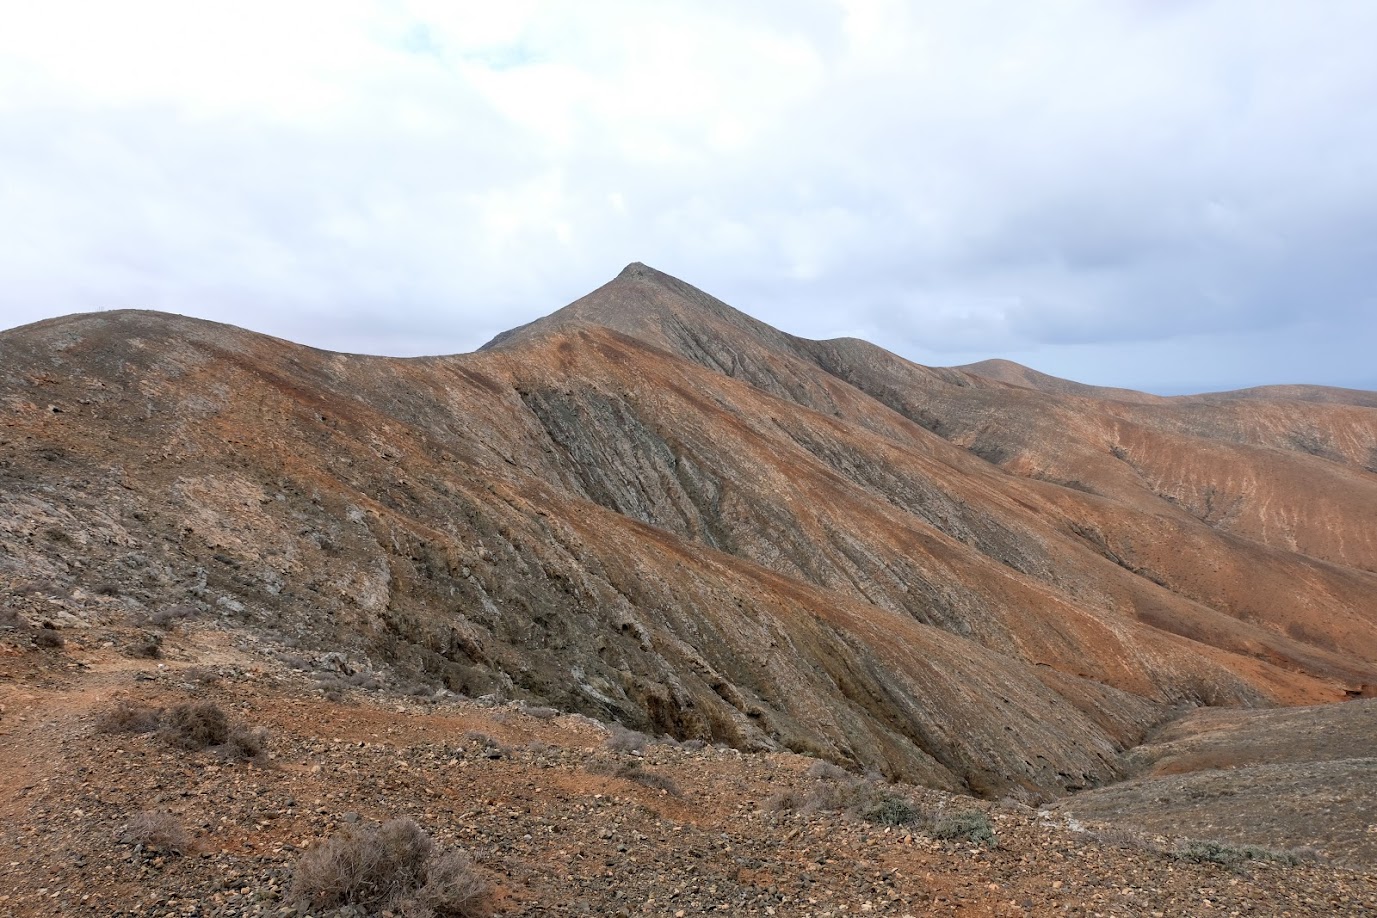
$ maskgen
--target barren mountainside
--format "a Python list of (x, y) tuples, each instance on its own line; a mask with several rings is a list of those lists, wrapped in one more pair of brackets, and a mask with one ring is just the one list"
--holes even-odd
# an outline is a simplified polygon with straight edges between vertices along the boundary
[(328, 353), (201, 320), (136, 310), (68, 316), (0, 333), (0, 592), (27, 621), (48, 618), (60, 593), (64, 628), (185, 605), (301, 649), (341, 652), (473, 696), (496, 693), (675, 735), (754, 749), (787, 749), (947, 790), (1039, 800), (1125, 778), (1130, 748), (1190, 707), (1321, 704), (1374, 693), (1377, 682), (1377, 409), (1373, 394), (1296, 387), (1169, 399), (1070, 384), (1006, 365), (926, 369), (859, 340), (807, 341), (775, 331), (671, 276), (634, 264), (607, 285), (551, 316), (503, 335), (475, 354), (399, 360)]

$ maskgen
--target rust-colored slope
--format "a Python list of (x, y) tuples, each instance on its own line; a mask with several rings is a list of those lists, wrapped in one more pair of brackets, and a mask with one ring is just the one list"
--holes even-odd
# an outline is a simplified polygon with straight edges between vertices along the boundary
[[(526, 403), (547, 428), (552, 451), (569, 457), (571, 485), (610, 507), (785, 573), (946, 628), (1002, 652), (1074, 670), (1153, 697), (1170, 697), (1198, 680), (1183, 678), (1179, 661), (1210, 658), (1212, 650), (1159, 647), (1163, 634), (1138, 619), (1193, 637), (1212, 632), (1211, 645), (1351, 681), (1363, 679), (1364, 667), (1291, 640), (1267, 618), (1279, 614), (1232, 578), (1214, 578), (1189, 601), (1106, 556), (1106, 548), (1081, 521), (1103, 516), (1086, 496), (1018, 481), (982, 463), (966, 469), (967, 456), (913, 424), (904, 439), (879, 437), (862, 427), (798, 409), (756, 389), (592, 330), (554, 334), (510, 364)], [(1208, 557), (1226, 556), (1254, 580), (1314, 565), (1221, 537), (1206, 527), (1146, 517), (1135, 524), (1144, 542), (1196, 538)], [(1349, 611), (1368, 596), (1370, 581), (1335, 568), (1314, 575), (1323, 586), (1304, 597), (1308, 608), (1344, 626), (1360, 659), (1377, 659), (1370, 621)], [(579, 398), (559, 383), (572, 377), (593, 385)], [(932, 457), (909, 444), (931, 440)], [(1219, 698), (1238, 697), (1237, 689), (1215, 689)]]
[(1010, 472), (1102, 495), (1137, 511), (1195, 518), (1214, 528), (1275, 548), (1370, 572), (1377, 567), (1377, 409), (1351, 404), (1194, 397), (1138, 405), (1114, 399), (1092, 399), (983, 382), (968, 385), (958, 377), (939, 378), (931, 371), (859, 343), (822, 342), (823, 367), (918, 423)]
[[(1177, 703), (1298, 703), (1336, 699), (1377, 677), (1373, 575), (1361, 568), (1362, 541), (1348, 536), (1334, 558), (1226, 530), (1166, 500), (1095, 438), (1128, 428), (1145, 438), (1141, 454), (1181, 440), (1198, 453), (1202, 436), (1114, 413), (1087, 399), (1059, 399), (949, 371), (920, 368), (857, 342), (803, 342), (763, 326), (674, 279), (637, 265), (600, 292), (473, 355), (403, 361), (330, 354), (204, 322), (133, 311), (54, 320), (0, 335), (0, 547), (0, 583), (118, 593), (119, 603), (91, 598), (99, 614), (134, 614), (182, 600), (307, 644), (361, 649), (470, 693), (515, 693), (688, 736), (809, 750), (949, 787), (1043, 792), (1102, 783), (1119, 775), (1116, 754)], [(1032, 469), (1052, 418), (1071, 456), (1104, 448), (1105, 463), (1087, 463), (1078, 488), (1056, 483), (1047, 468)], [(1209, 449), (1321, 464), (1317, 457), (1217, 438)], [(1355, 480), (1368, 473), (1327, 462)]]
[[(588, 326), (603, 324), (829, 417), (811, 416), (789, 434), (838, 472), (997, 560), (1031, 574), (1026, 557), (1011, 561), (1008, 545), (1039, 546), (1040, 522), (995, 535), (986, 516), (982, 533), (952, 515), (950, 505), (985, 507), (994, 493), (1005, 497), (999, 520), (1010, 520), (1008, 476), (997, 476), (972, 499), (952, 499), (987, 477), (990, 462), (1009, 472), (1062, 486), (1041, 492), (1062, 508), (1059, 531), (1072, 533), (1105, 558), (1178, 596), (1117, 601), (1153, 623), (1184, 635), (1213, 634), (1228, 647), (1272, 659), (1292, 659), (1248, 634), (1253, 624), (1329, 649), (1343, 645), (1370, 661), (1376, 652), (1372, 571), (1377, 552), (1377, 479), (1358, 464), (1377, 444), (1377, 414), (1361, 407), (1260, 401), (1206, 402), (1149, 398), (1150, 406), (1055, 395), (1015, 388), (956, 370), (924, 369), (858, 340), (809, 342), (783, 335), (652, 269), (634, 264), (609, 285), (496, 345), (499, 349)], [(888, 440), (889, 453), (875, 463), (876, 442), (838, 444), (819, 433), (843, 428), (852, 441), (864, 431)], [(1100, 581), (1044, 551), (1038, 563), (1072, 583)], [(1196, 607), (1163, 615), (1181, 597), (1250, 625), (1215, 624)], [(947, 469), (894, 472), (911, 454), (928, 456)], [(774, 405), (735, 407), (739, 416), (787, 416)], [(701, 342), (708, 339), (734, 355), (735, 363), (705, 354)], [(858, 513), (846, 532), (865, 531), (873, 514)], [(964, 584), (989, 582), (984, 574), (955, 577)], [(948, 450), (940, 437), (964, 449)], [(1174, 551), (1186, 543), (1197, 551)]]

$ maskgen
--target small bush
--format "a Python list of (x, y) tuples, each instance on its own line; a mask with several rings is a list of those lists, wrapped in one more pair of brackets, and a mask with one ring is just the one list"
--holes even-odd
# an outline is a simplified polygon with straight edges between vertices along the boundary
[(43, 627), (37, 631), (34, 637), (34, 642), (37, 647), (47, 649), (59, 649), (65, 646), (65, 640), (59, 632), (49, 627)]
[(480, 746), (484, 755), (492, 759), (500, 759), (510, 754), (510, 749), (495, 738), (485, 733), (478, 731), (468, 731), (463, 735), (466, 742)]
[(182, 673), (183, 678), (189, 682), (205, 685), (211, 685), (219, 682), (221, 678), (220, 674), (211, 668), (200, 666), (186, 668)]
[(631, 781), (652, 789), (661, 790), (675, 796), (681, 794), (677, 784), (668, 776), (648, 770), (638, 765), (629, 764), (599, 763), (588, 768), (591, 773), (619, 778)]
[(303, 912), (353, 905), (367, 911), (396, 910), (408, 915), (431, 915), (446, 918), (477, 918), (487, 914), (488, 884), (464, 852), (455, 851), (438, 854), (433, 840), (412, 820), (399, 817), (376, 826), (348, 827), (302, 855), (295, 870), (290, 899)]
[(376, 674), (367, 670), (361, 670), (341, 677), (348, 685), (365, 690), (377, 690), (382, 688), (382, 683)]
[(487, 903), (491, 886), (475, 866), (467, 853), (453, 850), (434, 858), (428, 867), (426, 882), (412, 899), (421, 908), (410, 911), (417, 918), (423, 918), (425, 909), (439, 918), (477, 918), (489, 914)]
[(982, 811), (970, 810), (940, 817), (932, 826), (931, 833), (935, 839), (961, 841), (976, 844), (984, 844), (994, 848), (997, 844), (993, 826), (989, 819)]
[(162, 635), (155, 633), (149, 633), (140, 635), (126, 647), (126, 652), (128, 656), (141, 659), (159, 659), (162, 655), (162, 645), (163, 639)]
[(801, 810), (806, 813), (847, 811), (856, 814), (876, 802), (880, 795), (880, 790), (853, 777), (846, 781), (825, 781), (815, 784), (804, 796)]
[(228, 757), (248, 760), (257, 759), (267, 751), (268, 730), (262, 726), (250, 728), (236, 725), (230, 731), (225, 741), (220, 747), (220, 752)]
[(859, 779), (838, 767), (819, 762), (808, 770), (817, 780), (806, 792), (790, 789), (773, 795), (765, 801), (765, 808), (775, 812), (795, 811), (804, 813), (845, 812), (869, 822), (889, 826), (906, 825), (919, 821), (922, 812), (911, 801), (879, 781)]
[(619, 724), (611, 724), (609, 735), (604, 742), (604, 746), (610, 750), (618, 752), (638, 752), (643, 750), (650, 740), (647, 735), (638, 731), (630, 730)]
[(1159, 852), (1159, 847), (1151, 838), (1139, 830), (1122, 826), (1106, 826), (1094, 829), (1089, 833), (1094, 839), (1104, 845), (1130, 850), (1137, 850)]
[(188, 750), (198, 750), (224, 744), (230, 735), (230, 722), (224, 711), (215, 703), (203, 701), (179, 704), (168, 711), (163, 720), (162, 736), (164, 740), (175, 747)]
[(157, 610), (150, 616), (149, 621), (153, 626), (164, 629), (170, 629), (180, 622), (195, 616), (198, 611), (197, 607), (186, 602)]
[(1237, 845), (1211, 840), (1188, 840), (1173, 853), (1176, 858), (1193, 863), (1214, 863), (1231, 870), (1237, 870), (1250, 861), (1267, 861), (1289, 866), (1295, 866), (1303, 861), (1315, 859), (1315, 853), (1309, 849), (1295, 849), (1287, 850), (1266, 848), (1252, 845)]
[(119, 836), (121, 842), (134, 845), (139, 848), (162, 853), (185, 853), (191, 846), (191, 836), (178, 820), (170, 813), (154, 811), (144, 811), (132, 817)]
[(827, 780), (847, 780), (853, 777), (850, 772), (830, 762), (819, 760), (813, 763), (806, 771), (806, 775), (811, 778)]
[(892, 795), (885, 795), (862, 808), (859, 814), (866, 821), (881, 825), (896, 826), (912, 824), (919, 818), (919, 811), (906, 799)]
[(792, 788), (770, 795), (764, 802), (763, 806), (766, 811), (780, 813), (801, 811), (805, 804), (805, 800), (802, 794)]
[(156, 731), (160, 727), (161, 711), (152, 707), (136, 704), (125, 699), (121, 699), (98, 719), (97, 726), (102, 732), (144, 734)]

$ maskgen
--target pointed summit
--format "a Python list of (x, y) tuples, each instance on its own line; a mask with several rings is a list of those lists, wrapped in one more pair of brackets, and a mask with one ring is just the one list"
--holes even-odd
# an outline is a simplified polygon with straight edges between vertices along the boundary
[(610, 329), (774, 394), (821, 410), (834, 411), (831, 396), (816, 382), (817, 359), (810, 353), (813, 343), (794, 337), (744, 313), (692, 285), (641, 262), (632, 262), (608, 283), (553, 314), (495, 337), (482, 350), (516, 348), (550, 335), (581, 327), (598, 327)]
[(639, 261), (628, 264), (613, 280), (553, 314), (500, 334), (483, 346), (482, 350), (511, 347), (550, 333), (581, 324), (608, 328), (672, 352), (698, 360), (707, 340), (735, 346), (747, 345), (742, 336), (754, 342), (752, 346), (793, 351), (794, 338), (745, 314), (688, 283)]
[(667, 277), (669, 276), (641, 262), (638, 261), (627, 264), (619, 274), (617, 278), (644, 278), (655, 279)]

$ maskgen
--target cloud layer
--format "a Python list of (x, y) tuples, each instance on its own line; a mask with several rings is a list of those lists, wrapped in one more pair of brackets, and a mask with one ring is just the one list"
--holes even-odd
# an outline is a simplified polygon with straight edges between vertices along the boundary
[(1002, 356), (1085, 381), (1171, 391), (1293, 381), (1377, 387), (1377, 169), (1377, 59), (1370, 51), (1377, 6), (1360, 1), (1314, 5), (1178, 0), (928, 3), (863, 0), (768, 2), (514, 2), (487, 4), (348, 0), (321, 4), (40, 3), (11, 15), (0, 37), (0, 295), (0, 326), (76, 311), (133, 306), (206, 316), (330, 349), (399, 354), (462, 351), (579, 296), (636, 259), (671, 272), (776, 325), (806, 336), (860, 335), (927, 364)]

